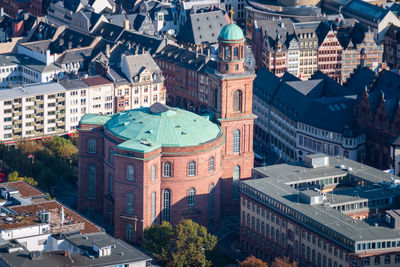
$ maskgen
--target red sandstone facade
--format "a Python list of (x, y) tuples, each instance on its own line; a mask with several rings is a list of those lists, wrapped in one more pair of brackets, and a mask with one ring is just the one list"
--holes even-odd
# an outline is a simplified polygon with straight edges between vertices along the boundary
[[(79, 147), (79, 191), (78, 208), (83, 211), (90, 210), (101, 212), (114, 225), (115, 237), (124, 239), (129, 242), (141, 242), (143, 229), (154, 223), (159, 223), (166, 220), (174, 224), (183, 218), (189, 218), (212, 229), (219, 228), (221, 215), (239, 213), (239, 180), (250, 178), (253, 165), (253, 121), (255, 117), (252, 113), (252, 91), (254, 74), (245, 70), (244, 61), (244, 38), (235, 42), (226, 42), (220, 40), (220, 51), (229, 47), (232, 52), (230, 60), (221, 54), (218, 61), (218, 69), (208, 68), (199, 72), (157, 59), (156, 61), (163, 70), (168, 94), (175, 91), (168, 87), (179, 85), (179, 94), (172, 94), (173, 99), (180, 97), (185, 100), (184, 108), (193, 110), (195, 105), (199, 107), (205, 103), (196, 98), (198, 79), (201, 75), (207, 78), (208, 103), (207, 107), (208, 111), (213, 111), (222, 131), (220, 136), (200, 145), (188, 147), (160, 147), (148, 153), (140, 153), (118, 148), (116, 146), (124, 141), (109, 133), (106, 127), (100, 126), (80, 124)], [(89, 166), (96, 166), (96, 175), (95, 196), (88, 197), (88, 170)], [(127, 213), (126, 195), (129, 191), (133, 193), (133, 212)], [(134, 165), (136, 181), (127, 181), (127, 164)], [(96, 153), (88, 153), (89, 139), (96, 139)], [(196, 176), (189, 176), (189, 165), (192, 161), (196, 162)], [(171, 164), (171, 177), (165, 177), (163, 171), (165, 163)], [(190, 203), (188, 191), (194, 187), (196, 193), (195, 203)], [(165, 192), (169, 192), (169, 206), (166, 202)], [(210, 168), (210, 158), (214, 158), (213, 168)], [(154, 165), (156, 170), (154, 180), (152, 170)], [(115, 152), (110, 160), (110, 150)], [(155, 205), (152, 204), (155, 194)], [(164, 71), (165, 68), (174, 71)]]
[[(133, 242), (140, 242), (143, 233), (143, 229), (149, 226), (154, 222), (158, 223), (167, 218), (163, 218), (163, 194), (167, 188), (170, 192), (170, 213), (168, 221), (174, 224), (183, 218), (191, 219), (203, 225), (210, 226), (218, 226), (220, 222), (220, 205), (221, 185), (220, 178), (223, 172), (222, 163), (222, 149), (224, 141), (223, 135), (208, 143), (193, 147), (165, 147), (154, 150), (148, 153), (141, 153), (115, 148), (122, 140), (109, 133), (102, 125), (94, 129), (92, 125), (81, 125), (79, 149), (79, 210), (91, 209), (101, 213), (114, 225), (115, 237), (124, 239)], [(88, 184), (87, 171), (90, 165), (96, 165), (96, 194), (93, 199), (88, 199)], [(133, 192), (133, 212), (126, 213), (126, 196), (128, 192)], [(134, 181), (128, 181), (126, 172), (129, 164), (134, 166), (135, 177)], [(96, 153), (88, 153), (88, 141), (91, 137), (96, 139)], [(195, 176), (188, 176), (188, 165), (190, 161), (195, 161), (197, 166)], [(163, 177), (162, 166), (167, 162), (171, 164), (171, 177)], [(192, 188), (196, 190), (195, 202), (192, 206), (188, 204), (188, 191)], [(156, 200), (154, 214), (152, 219), (152, 195), (154, 191)], [(212, 156), (214, 159), (214, 169), (210, 171), (208, 162)], [(115, 155), (111, 161), (109, 153), (103, 153), (112, 149)], [(155, 178), (152, 179), (152, 165), (156, 166)], [(133, 234), (129, 233), (129, 227), (133, 227)]]

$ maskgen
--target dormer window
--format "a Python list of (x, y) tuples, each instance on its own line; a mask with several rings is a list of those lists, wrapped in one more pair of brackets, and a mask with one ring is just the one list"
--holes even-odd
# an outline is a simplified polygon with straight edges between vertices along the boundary
[(135, 76), (134, 79), (135, 82), (139, 82), (139, 76)]

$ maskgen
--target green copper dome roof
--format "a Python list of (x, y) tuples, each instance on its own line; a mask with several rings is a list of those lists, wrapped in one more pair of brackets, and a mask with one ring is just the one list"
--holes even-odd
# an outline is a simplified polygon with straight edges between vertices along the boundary
[(234, 23), (230, 23), (230, 24), (225, 25), (222, 29), (219, 36), (219, 39), (222, 39), (226, 41), (238, 41), (238, 40), (242, 41), (244, 38), (243, 32), (241, 28)]
[(119, 113), (112, 116), (105, 125), (107, 131), (116, 136), (126, 140), (126, 141), (118, 145), (119, 148), (128, 149), (136, 151), (147, 152), (152, 150), (161, 146), (168, 147), (175, 147), (196, 146), (210, 141), (216, 138), (222, 133), (221, 129), (217, 125), (205, 118), (194, 113), (180, 109), (172, 108), (156, 102), (151, 108), (142, 108)]

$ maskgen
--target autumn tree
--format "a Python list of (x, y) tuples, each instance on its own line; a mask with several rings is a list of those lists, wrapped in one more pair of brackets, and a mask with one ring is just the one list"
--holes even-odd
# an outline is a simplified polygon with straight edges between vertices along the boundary
[(8, 175), (8, 180), (9, 182), (14, 181), (25, 181), (30, 184), (34, 186), (37, 186), (38, 184), (38, 182), (32, 178), (30, 177), (20, 177), (17, 171), (14, 171)]
[(243, 261), (239, 264), (239, 267), (268, 267), (268, 264), (265, 262), (259, 259), (252, 255), (248, 257)]
[(144, 234), (145, 240), (143, 244), (144, 247), (152, 252), (157, 260), (164, 266), (171, 267), (179, 267), (194, 266), (205, 267), (213, 265), (212, 264), (208, 257), (217, 244), (217, 238), (214, 236), (208, 233), (206, 228), (190, 220), (183, 220), (175, 226), (171, 226), (167, 221), (160, 225), (153, 225), (145, 230)]
[(271, 267), (297, 267), (297, 263), (296, 262), (292, 262), (287, 258), (275, 258), (273, 262), (271, 263)]

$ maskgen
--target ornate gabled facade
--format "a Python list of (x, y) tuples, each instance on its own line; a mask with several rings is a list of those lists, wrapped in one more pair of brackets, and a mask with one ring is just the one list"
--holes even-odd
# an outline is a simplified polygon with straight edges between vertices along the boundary
[(366, 134), (366, 163), (381, 169), (387, 169), (392, 168), (392, 160), (390, 152), (390, 147), (392, 142), (400, 133), (400, 104), (399, 106), (400, 95), (397, 90), (400, 85), (400, 76), (396, 73), (384, 70), (376, 74), (364, 67), (356, 73), (349, 82), (348, 86), (354, 88), (356, 82), (362, 80), (364, 85), (364, 92), (360, 85), (356, 88), (359, 92), (359, 104), (356, 113), (357, 122), (360, 128), (364, 130)]

